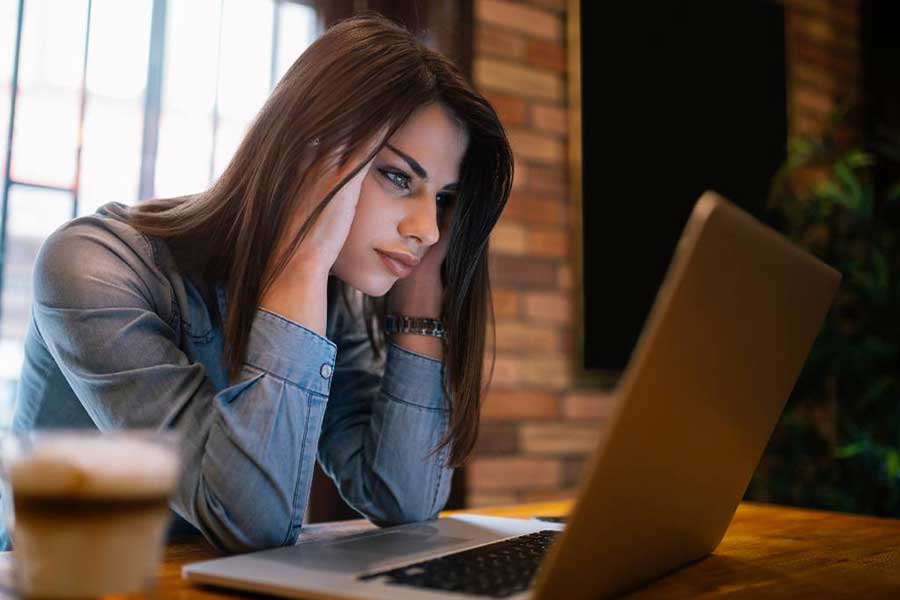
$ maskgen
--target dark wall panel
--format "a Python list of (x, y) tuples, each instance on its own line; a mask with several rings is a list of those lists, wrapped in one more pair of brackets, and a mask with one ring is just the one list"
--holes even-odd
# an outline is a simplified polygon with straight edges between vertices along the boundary
[(650, 0), (621, 3), (604, 3), (581, 1), (582, 81), (584, 303), (585, 367), (591, 370), (618, 371), (626, 364), (695, 200), (707, 189), (714, 189), (757, 214), (763, 208), (771, 177), (785, 157), (786, 119), (784, 7), (762, 0)]

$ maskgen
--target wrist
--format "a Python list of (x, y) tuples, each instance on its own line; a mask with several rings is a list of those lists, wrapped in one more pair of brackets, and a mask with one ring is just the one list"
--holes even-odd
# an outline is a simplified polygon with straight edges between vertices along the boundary
[(437, 319), (441, 317), (443, 298), (443, 289), (441, 283), (437, 282), (428, 284), (420, 283), (414, 287), (396, 286), (390, 295), (388, 301), (388, 312), (394, 314), (432, 318)]
[(398, 333), (387, 336), (391, 342), (403, 349), (429, 357), (438, 360), (443, 360), (443, 340), (434, 337), (404, 333)]
[(263, 294), (259, 303), (260, 307), (300, 324), (324, 336), (326, 332), (327, 318), (327, 273), (297, 271), (292, 264), (280, 275), (275, 280)]

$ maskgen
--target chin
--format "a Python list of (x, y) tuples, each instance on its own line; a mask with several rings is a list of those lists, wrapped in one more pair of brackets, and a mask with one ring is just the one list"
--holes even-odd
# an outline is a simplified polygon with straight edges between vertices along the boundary
[(373, 276), (371, 274), (367, 277), (341, 279), (346, 283), (355, 289), (371, 297), (381, 297), (388, 293), (396, 281), (396, 278), (392, 278)]

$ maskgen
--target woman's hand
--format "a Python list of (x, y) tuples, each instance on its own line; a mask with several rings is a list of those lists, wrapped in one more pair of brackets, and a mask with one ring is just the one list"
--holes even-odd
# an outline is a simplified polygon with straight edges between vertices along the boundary
[[(398, 280), (388, 293), (388, 313), (420, 317), (440, 318), (443, 295), (443, 285), (441, 275), (441, 268), (448, 252), (450, 232), (454, 216), (452, 203), (440, 216), (439, 240), (426, 251), (421, 261), (407, 277)], [(402, 347), (440, 360), (444, 354), (440, 338), (410, 334), (394, 334), (393, 341)]]
[(426, 251), (420, 262), (408, 276), (397, 281), (388, 293), (388, 308), (390, 313), (435, 318), (439, 318), (443, 293), (443, 286), (441, 278), (441, 268), (448, 252), (450, 227), (453, 221), (452, 205), (440, 214), (439, 229), (440, 233), (438, 241)]
[[(304, 277), (314, 274), (327, 277), (347, 239), (357, 208), (361, 186), (372, 165), (371, 159), (337, 192), (319, 216), (292, 257), (285, 271)], [(313, 175), (315, 183), (305, 196), (279, 244), (276, 256), (282, 256), (303, 225), (311, 216), (317, 204), (335, 187), (363, 160), (375, 150), (374, 142), (361, 148), (348, 158), (344, 166), (328, 168), (322, 176)]]
[[(321, 335), (325, 335), (327, 315), (327, 277), (347, 238), (356, 212), (361, 186), (372, 164), (371, 159), (340, 189), (325, 207), (283, 269), (264, 293), (260, 303), (260, 307), (283, 316), (315, 331)], [(375, 151), (377, 140), (364, 145), (347, 159), (343, 166), (326, 169), (323, 176), (313, 176), (314, 183), (304, 195), (276, 247), (272, 260), (277, 264), (286, 254), (300, 229), (309, 219), (318, 203), (363, 160)]]

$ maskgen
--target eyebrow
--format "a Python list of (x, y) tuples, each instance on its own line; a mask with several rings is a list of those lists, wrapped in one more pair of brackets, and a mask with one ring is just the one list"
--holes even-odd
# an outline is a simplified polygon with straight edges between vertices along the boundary
[[(386, 144), (385, 146), (404, 160), (415, 174), (422, 179), (427, 180), (428, 178), (428, 173), (415, 159), (390, 144)], [(460, 188), (458, 183), (453, 183), (446, 186), (441, 190), (450, 191), (456, 191)]]

